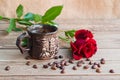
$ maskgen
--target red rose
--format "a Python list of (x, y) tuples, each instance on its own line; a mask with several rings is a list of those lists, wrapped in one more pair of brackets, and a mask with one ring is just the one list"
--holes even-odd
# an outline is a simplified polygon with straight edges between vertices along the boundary
[(76, 40), (81, 39), (93, 38), (93, 35), (90, 31), (82, 29), (83, 30), (79, 30), (75, 32), (75, 36)]
[[(80, 30), (76, 31), (75, 35), (76, 41), (74, 42), (69, 43), (71, 44), (71, 46), (73, 54), (73, 58), (77, 60), (81, 59), (82, 58), (89, 58), (93, 56), (93, 53), (94, 55), (97, 50), (97, 47), (96, 42), (93, 38), (92, 40), (93, 36), (92, 33), (90, 31), (86, 30)], [(82, 36), (83, 34), (83, 38)]]

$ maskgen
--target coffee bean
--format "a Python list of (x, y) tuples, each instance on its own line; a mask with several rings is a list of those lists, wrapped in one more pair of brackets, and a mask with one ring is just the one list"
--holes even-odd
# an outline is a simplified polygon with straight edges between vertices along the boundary
[(54, 59), (58, 59), (58, 56), (55, 56)]
[(72, 69), (74, 70), (77, 70), (77, 67), (75, 66), (74, 65)]
[(61, 66), (64, 66), (66, 61), (64, 60), (63, 60), (60, 62)]
[(109, 70), (110, 73), (114, 73), (114, 70), (112, 69)]
[(6, 66), (5, 69), (7, 71), (11, 70), (10, 69), (10, 66)]
[(60, 63), (58, 61), (54, 61), (53, 64), (55, 64)]
[(93, 63), (91, 61), (87, 64), (92, 65)]
[(76, 63), (79, 63), (84, 64), (86, 63), (82, 60), (81, 60)]
[(70, 64), (67, 62), (65, 62), (64, 65), (67, 66)]
[(44, 69), (48, 68), (48, 65), (43, 65), (43, 68), (46, 68)]
[(100, 61), (105, 61), (105, 59), (103, 58), (101, 58)]
[(33, 68), (36, 69), (38, 68), (37, 65), (33, 65)]
[(90, 61), (89, 57), (88, 59), (87, 57), (86, 61)]
[(58, 62), (56, 65), (57, 69), (58, 68), (61, 66)]
[(104, 64), (105, 64), (105, 60), (103, 60), (99, 63)]
[(72, 64), (74, 63), (72, 59), (71, 58), (68, 62)]
[(55, 66), (51, 66), (52, 71), (53, 70), (56, 70), (58, 68)]
[(77, 67), (81, 67), (83, 65), (81, 63), (77, 63)]
[(97, 73), (101, 73), (101, 71), (98, 67), (96, 70)]
[(98, 62), (97, 66), (100, 68), (101, 66)]
[(26, 64), (27, 65), (29, 66), (30, 65), (30, 61), (27, 61)]
[(65, 72), (65, 70), (61, 70), (61, 74), (64, 74)]
[(92, 68), (93, 69), (97, 69), (99, 67), (96, 65), (92, 65), (91, 69)]
[(62, 70), (64, 70), (66, 68), (63, 66), (58, 67)]
[(59, 58), (62, 59), (64, 57), (61, 55), (59, 55)]
[(51, 66), (52, 64), (53, 63), (49, 62), (48, 65)]
[(84, 69), (88, 69), (90, 67), (87, 65), (82, 68)]
[(93, 65), (97, 65), (96, 61), (95, 63), (94, 61)]

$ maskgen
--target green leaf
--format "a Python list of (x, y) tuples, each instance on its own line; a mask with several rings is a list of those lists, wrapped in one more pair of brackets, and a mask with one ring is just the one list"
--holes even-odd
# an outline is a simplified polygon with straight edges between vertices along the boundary
[(59, 36), (59, 40), (60, 39), (66, 42), (70, 43), (70, 40), (67, 38), (66, 38)]
[(13, 31), (19, 32), (17, 31), (22, 31), (22, 29), (18, 28), (14, 27), (16, 28), (13, 28)]
[(25, 14), (24, 19), (27, 20), (34, 20), (34, 14), (29, 12), (30, 13)]
[(37, 22), (41, 21), (42, 20), (42, 16), (38, 14), (34, 14), (34, 21)]
[(16, 25), (15, 21), (16, 23), (15, 19), (11, 18), (10, 20), (10, 24), (8, 28), (6, 30), (9, 34), (16, 26)]
[(46, 24), (53, 26), (59, 27), (58, 26), (58, 24), (57, 23), (52, 21), (48, 21)]
[(0, 16), (0, 20), (4, 19), (2, 18), (4, 17)]
[(16, 11), (17, 17), (20, 18), (23, 14), (23, 6), (21, 4), (17, 7)]
[(30, 25), (28, 26), (32, 25), (32, 23), (28, 21), (22, 20), (23, 21), (18, 21), (19, 24), (26, 25)]
[(58, 6), (55, 6), (47, 10), (42, 18), (42, 22), (45, 22), (53, 20), (59, 15), (60, 15), (61, 12), (63, 7), (62, 5)]
[(73, 38), (75, 33), (75, 30), (68, 30), (70, 31), (65, 31), (65, 35), (69, 38), (69, 37)]
[(29, 39), (25, 38), (22, 40), (22, 46), (27, 46), (28, 40)]

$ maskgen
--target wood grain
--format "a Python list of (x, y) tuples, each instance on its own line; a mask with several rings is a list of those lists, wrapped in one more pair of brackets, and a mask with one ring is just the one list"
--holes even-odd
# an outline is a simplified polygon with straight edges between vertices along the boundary
[[(56, 71), (49, 69), (51, 68), (47, 69), (43, 69), (42, 66), (43, 64), (47, 64), (49, 62), (59, 61), (62, 59), (56, 60), (53, 59), (49, 60), (35, 60), (33, 59), (27, 60), (23, 58), (27, 55), (25, 54), (26, 55), (19, 54), (21, 53), (17, 50), (12, 49), (14, 50), (9, 49), (11, 50), (6, 49), (2, 50), (4, 49), (0, 50), (0, 76), (11, 76), (9, 75), (16, 76), (23, 76), (27, 75), (26, 76), (30, 75), (35, 76), (39, 75), (39, 76), (43, 75), (42, 76), (52, 75), (50, 76), (58, 76), (58, 75), (62, 76), (63, 74), (60, 74), (60, 70), (59, 69), (55, 70)], [(77, 61), (74, 61), (75, 64), (72, 64), (68, 66), (67, 65), (65, 71), (67, 72), (64, 75), (65, 76), (79, 76), (77, 75), (82, 76), (111, 76), (109, 75), (115, 76), (120, 75), (120, 58), (119, 60), (120, 54), (119, 55), (120, 49), (99, 49), (97, 53), (91, 58), (92, 62), (98, 62), (99, 64), (99, 60), (102, 58), (105, 58), (106, 62), (106, 64), (100, 66), (102, 66), (101, 68), (102, 72), (100, 73), (96, 73), (94, 69), (90, 69), (86, 70), (83, 69), (83, 66), (88, 64), (88, 61), (84, 62), (86, 63), (82, 65), (82, 67), (78, 68), (79, 69), (75, 71), (71, 69), (73, 68), (71, 67), (75, 66)], [(65, 60), (67, 60), (72, 57), (69, 55), (71, 54), (70, 50), (66, 49), (60, 49), (59, 53), (57, 54), (59, 55), (63, 55)], [(10, 71), (6, 71), (4, 70), (5, 66), (7, 66), (8, 64), (11, 68)], [(113, 74), (109, 73), (110, 68), (115, 70), (115, 73)], [(31, 67), (35, 64), (38, 65), (38, 69), (35, 69)], [(30, 61), (31, 62), (30, 66), (25, 65), (27, 61)], [(113, 53), (114, 51), (115, 55)]]
[(29, 76), (0, 76), (0, 79), (3, 80), (49, 80), (47, 79), (52, 80), (57, 80), (55, 79), (60, 80), (97, 80), (95, 79), (100, 80), (119, 80), (120, 78), (119, 76), (31, 76), (27, 75)]
[[(93, 32), (94, 34), (95, 39), (97, 40), (98, 48), (103, 49), (109, 49), (107, 48), (111, 49), (109, 48), (114, 49), (119, 49), (120, 47), (119, 43), (120, 45), (120, 39), (119, 35), (120, 37), (120, 32)], [(8, 35), (5, 34), (4, 31), (0, 31), (1, 34), (0, 35), (1, 35), (0, 40), (0, 46), (1, 50), (3, 48), (17, 48), (15, 44), (17, 36), (18, 36), (22, 33), (21, 32), (17, 33), (19, 32), (15, 33), (17, 32), (13, 32)], [(68, 43), (65, 42), (60, 40), (60, 44), (61, 48), (69, 48), (70, 47)], [(63, 32), (59, 32), (58, 36), (59, 35), (60, 36), (64, 36)]]
[[(13, 17), (17, 16), (15, 14), (16, 7), (20, 4), (24, 5), (24, 9), (25, 13), (30, 12), (32, 12), (42, 14), (49, 8), (52, 6), (57, 5), (64, 5), (64, 8), (61, 15), (58, 17), (61, 19), (72, 19), (70, 20), (75, 19), (115, 19), (120, 18), (120, 10), (119, 12), (120, 6), (119, 7), (120, 3), (120, 0), (56, 0), (58, 1), (54, 0), (37, 0), (31, 1), (27, 0), (23, 1), (25, 0), (6, 0), (8, 1), (4, 0), (0, 0), (0, 15), (4, 15), (6, 16)], [(14, 6), (13, 4), (14, 2)], [(32, 7), (31, 5), (32, 3)]]
[[(25, 56), (26, 58), (27, 54), (21, 54), (19, 50), (17, 49), (0, 49), (0, 53), (1, 57), (0, 55), (0, 61), (25, 61)], [(106, 58), (104, 59), (111, 61), (109, 60), (115, 61), (113, 60), (118, 61), (120, 60), (119, 56), (120, 58), (120, 53), (119, 55), (120, 49), (98, 49), (97, 54), (96, 52), (96, 56), (95, 54), (91, 59), (92, 60), (96, 60), (97, 61), (101, 59), (102, 58)], [(59, 54), (64, 55), (65, 58), (71, 58), (71, 50), (69, 49), (60, 49), (58, 54), (59, 56)]]

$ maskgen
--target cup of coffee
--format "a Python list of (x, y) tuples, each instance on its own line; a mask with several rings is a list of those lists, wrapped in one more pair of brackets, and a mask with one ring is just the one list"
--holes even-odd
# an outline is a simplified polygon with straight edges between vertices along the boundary
[[(34, 25), (30, 26), (27, 28), (27, 32), (22, 33), (21, 35), (17, 37), (16, 44), (19, 49), (21, 52), (22, 53), (28, 53), (32, 58), (37, 59), (43, 59), (41, 60), (49, 59), (53, 58), (58, 52), (59, 47), (59, 43), (57, 34), (58, 28), (54, 26), (48, 25), (43, 25), (37, 24), (39, 25)], [(22, 44), (23, 39), (27, 39), (28, 40), (27, 45), (26, 47), (23, 47)]]

